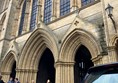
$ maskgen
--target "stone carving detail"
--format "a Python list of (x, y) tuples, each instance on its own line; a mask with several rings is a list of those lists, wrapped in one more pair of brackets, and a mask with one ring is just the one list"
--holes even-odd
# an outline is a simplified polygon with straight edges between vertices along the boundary
[(79, 23), (79, 21), (75, 21), (74, 24), (76, 27)]

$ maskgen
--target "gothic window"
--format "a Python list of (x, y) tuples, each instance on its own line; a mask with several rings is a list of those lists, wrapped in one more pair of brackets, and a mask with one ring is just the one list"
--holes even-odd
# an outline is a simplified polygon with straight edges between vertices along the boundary
[(49, 23), (51, 20), (52, 7), (52, 1), (50, 0), (45, 0), (44, 11), (44, 23)]
[(60, 16), (66, 15), (66, 14), (70, 12), (70, 0), (60, 0)]
[(33, 0), (32, 8), (31, 19), (30, 26), (30, 30), (33, 30), (34, 29), (36, 25), (36, 21), (37, 9), (37, 0)]
[(96, 0), (81, 0), (82, 6), (84, 6), (95, 1)]
[(21, 35), (22, 34), (22, 30), (23, 28), (25, 15), (26, 5), (26, 0), (25, 0), (22, 8), (22, 12), (20, 22), (19, 30), (18, 35)]

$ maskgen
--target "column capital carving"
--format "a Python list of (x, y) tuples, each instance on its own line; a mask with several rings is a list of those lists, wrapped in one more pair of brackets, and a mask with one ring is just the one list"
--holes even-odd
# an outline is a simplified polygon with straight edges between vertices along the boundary
[(109, 51), (116, 49), (115, 48), (115, 46), (109, 46), (107, 47)]
[(34, 69), (16, 69), (17, 72), (30, 72), (37, 73), (38, 70)]
[(102, 55), (98, 55), (98, 56), (92, 59), (92, 63), (93, 61), (94, 63), (100, 61), (100, 58), (101, 60), (103, 56)]
[(71, 10), (74, 11), (78, 9), (79, 8), (78, 3), (78, 1), (76, 0), (72, 0), (71, 3)]
[(62, 61), (58, 61), (55, 63), (55, 67), (60, 66), (73, 66), (75, 62), (66, 62)]
[(11, 72), (9, 71), (7, 72), (1, 72), (2, 75), (10, 75)]

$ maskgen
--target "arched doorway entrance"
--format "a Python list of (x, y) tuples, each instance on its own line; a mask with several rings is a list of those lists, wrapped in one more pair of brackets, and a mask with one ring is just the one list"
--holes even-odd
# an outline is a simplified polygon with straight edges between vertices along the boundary
[(38, 68), (37, 78), (37, 82), (35, 83), (47, 83), (48, 78), (51, 82), (51, 83), (55, 83), (55, 74), (54, 61), (53, 55), (51, 51), (47, 48), (44, 52), (40, 60)]
[(16, 61), (14, 61), (11, 71), (10, 78), (11, 76), (14, 80), (15, 79), (16, 73)]
[(74, 72), (74, 83), (81, 83), (81, 81), (82, 81), (84, 77), (87, 72), (88, 69), (92, 66), (93, 66), (93, 64), (91, 60), (91, 55), (88, 49), (83, 45), (81, 45), (78, 49), (76, 53), (75, 59)]
[(1, 61), (3, 61), (1, 65), (1, 73), (3, 77), (4, 82), (8, 82), (9, 78), (11, 77), (15, 78), (16, 74), (16, 68), (17, 58), (14, 56), (16, 56), (14, 52), (12, 51), (10, 51), (4, 58), (3, 56), (3, 60)]

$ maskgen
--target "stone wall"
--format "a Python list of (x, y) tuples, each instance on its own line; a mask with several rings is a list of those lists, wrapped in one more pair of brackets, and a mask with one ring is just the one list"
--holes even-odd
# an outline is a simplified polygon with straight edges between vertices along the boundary
[[(94, 64), (94, 66), (101, 64), (116, 62), (118, 61), (118, 52), (116, 52), (118, 47), (118, 32), (116, 33), (114, 29), (114, 26), (110, 18), (108, 18), (105, 8), (107, 7), (108, 3), (112, 6), (113, 6), (113, 20), (114, 20), (116, 24), (116, 28), (117, 28), (118, 22), (117, 16), (118, 8), (117, 9), (118, 1), (116, 0), (97, 0), (93, 3), (83, 6), (81, 4), (81, 0), (71, 0), (71, 13), (68, 14), (64, 16), (60, 17), (60, 8), (59, 10), (60, 4), (59, 6), (60, 2), (59, 0), (52, 0), (53, 6), (52, 11), (53, 9), (52, 15), (51, 22), (47, 24), (43, 24), (44, 6), (44, 0), (39, 0), (38, 3), (38, 9), (39, 7), (37, 14), (37, 22), (36, 28), (32, 31), (30, 31), (30, 23), (32, 7), (32, 1), (34, 0), (27, 0), (24, 23), (23, 27), (23, 31), (21, 35), (18, 35), (19, 26), (21, 17), (21, 13), (24, 1), (25, 0), (20, 0), (18, 1), (14, 0), (10, 0), (10, 2), (6, 2), (7, 5), (4, 7), (8, 8), (1, 13), (0, 14), (0, 67), (6, 68), (3, 64), (7, 63), (5, 61), (13, 60), (10, 64), (8, 62), (8, 65), (12, 65), (12, 62), (16, 61), (16, 76), (18, 77), (22, 77), (20, 80), (23, 83), (27, 82), (29, 76), (31, 82), (32, 78), (36, 81), (36, 77), (38, 68), (37, 67), (39, 63), (41, 57), (46, 48), (50, 49), (53, 55), (55, 60), (56, 78), (56, 83), (74, 83), (73, 81), (74, 77), (73, 74), (74, 60), (75, 54), (78, 48), (82, 45), (84, 45), (90, 51), (91, 55), (91, 59)], [(2, 72), (4, 70), (0, 70), (4, 75), (3, 74), (3, 78), (7, 81), (11, 71)], [(8, 57), (12, 50), (13, 53), (11, 58), (9, 59)], [(9, 71), (10, 70), (11, 66), (8, 67)], [(0, 13), (3, 10), (1, 9), (0, 9)], [(76, 11), (74, 11), (78, 9), (80, 10)], [(25, 78), (27, 79), (23, 79), (23, 77)], [(2, 4), (1, 0), (0, 1)]]

